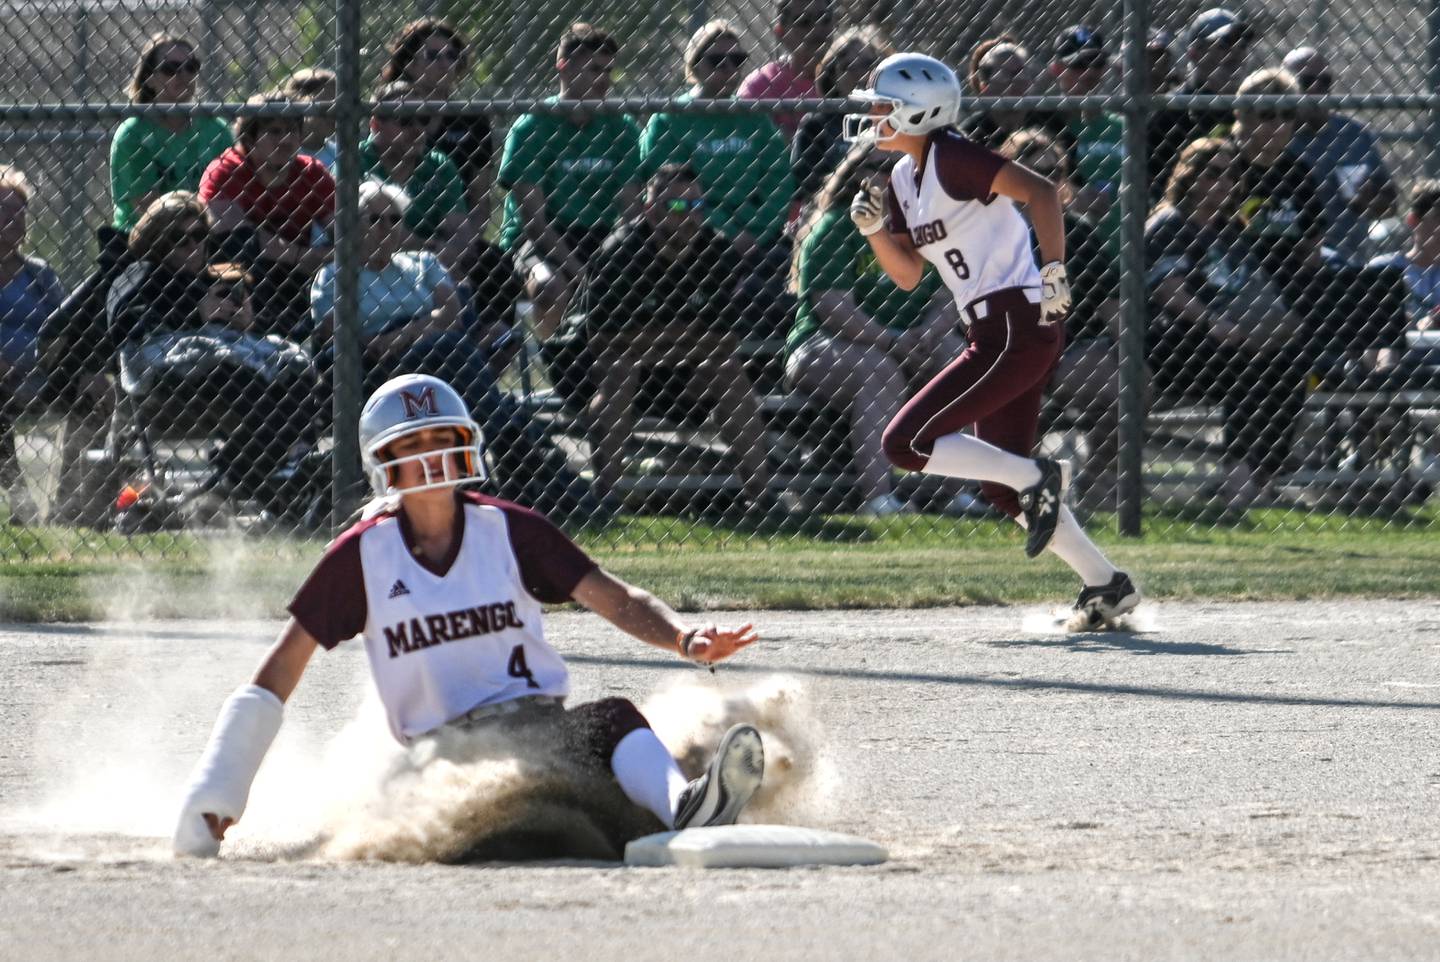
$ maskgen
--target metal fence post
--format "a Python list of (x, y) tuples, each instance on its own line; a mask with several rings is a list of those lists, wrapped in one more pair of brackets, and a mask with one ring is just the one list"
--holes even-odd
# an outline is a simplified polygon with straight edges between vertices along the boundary
[(1120, 193), (1121, 219), (1119, 263), (1120, 301), (1118, 428), (1119, 436), (1118, 459), (1119, 531), (1125, 536), (1138, 536), (1142, 533), (1144, 404), (1144, 340), (1147, 323), (1143, 228), (1148, 206), (1147, 131), (1150, 109), (1150, 91), (1146, 58), (1147, 0), (1125, 0), (1122, 9), (1122, 37), (1124, 153)]
[(358, 133), (361, 122), (361, 12), (359, 0), (336, 0), (336, 54), (337, 98), (336, 102), (337, 190), (335, 229), (336, 288), (333, 337), (333, 464), (331, 529), (338, 530), (352, 510), (361, 477), (356, 426), (361, 405), (362, 377), (358, 324), (360, 247), (358, 189), (361, 177)]

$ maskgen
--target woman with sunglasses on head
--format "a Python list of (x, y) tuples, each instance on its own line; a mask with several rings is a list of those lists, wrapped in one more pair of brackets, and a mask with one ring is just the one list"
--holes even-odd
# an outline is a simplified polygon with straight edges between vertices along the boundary
[[(110, 152), (111, 192), (114, 209), (113, 226), (120, 231), (130, 231), (155, 199), (169, 191), (197, 189), (206, 166), (233, 143), (229, 127), (221, 118), (180, 115), (131, 117), (121, 123), (113, 137)], [(136, 104), (181, 104), (194, 102), (201, 63), (192, 43), (180, 37), (161, 33), (150, 39), (138, 58), (129, 89), (129, 100)]]
[[(1139, 604), (1140, 595), (1128, 575), (1114, 567), (1088, 538), (1063, 500), (1069, 483), (1069, 463), (1032, 457), (1043, 395), (1064, 345), (1064, 320), (1072, 301), (1064, 262), (1066, 250), (1061, 201), (1054, 183), (966, 138), (953, 127), (961, 105), (959, 81), (947, 65), (922, 54), (904, 53), (888, 58), (877, 67), (869, 88), (851, 96), (872, 103), (871, 113), (847, 115), (847, 138), (866, 141), (901, 156), (887, 178), (867, 181), (853, 198), (849, 214), (883, 270), (904, 290), (915, 289), (932, 267), (950, 291), (968, 329), (969, 347), (906, 403), (885, 429), (881, 444), (893, 464), (909, 470), (980, 481), (983, 496), (1026, 528), (1026, 555), (1033, 558), (1048, 547), (1080, 576), (1084, 585), (1075, 605), (1075, 625), (1107, 626)], [(1045, 266), (1038, 269), (1029, 243), (1032, 224)], [(1030, 225), (1016, 207), (1023, 204)]]
[[(389, 55), (380, 75), (380, 84), (404, 80), (412, 85), (416, 99), (436, 101), (451, 100), (470, 67), (470, 45), (465, 36), (450, 23), (435, 17), (424, 17), (405, 24), (387, 47)], [(471, 217), (481, 233), (490, 218), (491, 204), (490, 194), (495, 178), (493, 130), (490, 122), (484, 115), (441, 116), (430, 121), (428, 146), (445, 154), (452, 160), (465, 180)]]
[[(773, 121), (756, 113), (660, 113), (652, 116), (641, 139), (642, 166), (648, 178), (666, 164), (687, 164), (697, 173), (708, 205), (706, 221), (734, 244), (748, 272), (759, 268), (782, 238), (793, 190), (785, 139)], [(725, 20), (714, 20), (701, 27), (692, 37), (685, 51), (686, 76), (693, 86), (678, 100), (734, 98), (747, 57), (738, 29)]]
[[(812, 200), (846, 155), (849, 145), (842, 139), (843, 117), (838, 113), (814, 112), (803, 116), (791, 145), (791, 169), (797, 188), (797, 199), (802, 204)], [(830, 45), (818, 65), (815, 78), (818, 96), (822, 98), (844, 98), (853, 90), (861, 87), (879, 62), (896, 51), (876, 26), (867, 26), (843, 31)]]
[[(361, 184), (359, 206), (363, 233), (358, 324), (363, 347), (366, 384), (378, 385), (399, 370), (422, 367), (429, 342), (444, 335), (462, 335), (461, 308), (454, 282), (435, 253), (412, 249), (412, 238), (406, 224), (406, 214), (413, 201), (400, 187), (374, 179)], [(321, 342), (328, 341), (334, 328), (336, 265), (330, 261), (317, 274), (311, 287), (311, 307), (315, 329)], [(444, 374), (466, 398), (473, 396), (476, 372), (469, 372), (469, 377), (457, 378), (454, 370)], [(457, 360), (438, 350), (432, 364), (453, 363)]]
[[(1015, 38), (1007, 34), (981, 41), (971, 52), (967, 76), (968, 88), (977, 96), (1010, 97), (1035, 96), (1041, 92), (1038, 88), (1039, 69), (1030, 51)], [(1061, 140), (1068, 150), (1071, 141), (1064, 115), (1051, 111), (984, 111), (976, 110), (958, 121), (958, 130), (967, 138), (992, 150), (997, 150), (1007, 137), (1016, 130), (1028, 127), (1045, 129)]]

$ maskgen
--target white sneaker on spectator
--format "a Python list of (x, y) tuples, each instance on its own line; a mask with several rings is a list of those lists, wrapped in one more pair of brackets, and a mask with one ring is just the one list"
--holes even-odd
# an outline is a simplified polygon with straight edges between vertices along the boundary
[(864, 517), (885, 517), (913, 513), (915, 509), (909, 504), (900, 500), (892, 493), (886, 493), (872, 498), (865, 502), (856, 513)]

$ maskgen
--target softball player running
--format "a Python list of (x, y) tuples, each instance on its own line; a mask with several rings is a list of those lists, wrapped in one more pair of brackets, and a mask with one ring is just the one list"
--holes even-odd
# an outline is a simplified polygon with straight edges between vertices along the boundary
[(393, 735), (405, 744), (447, 725), (470, 729), (503, 718), (505, 726), (544, 726), (586, 763), (608, 767), (626, 796), (673, 828), (733, 823), (760, 783), (764, 756), (759, 732), (745, 724), (727, 731), (707, 772), (689, 783), (641, 713), (627, 699), (611, 698), (567, 709), (568, 671), (542, 631), (542, 603), (575, 600), (640, 640), (704, 664), (718, 662), (758, 639), (752, 628), (691, 627), (657, 598), (603, 571), (544, 516), (511, 503), (454, 488), (484, 475), (480, 431), (457, 392), (434, 376), (404, 375), (381, 385), (362, 409), (359, 431), (363, 458), (376, 497), (360, 521), (334, 541), (289, 606), (292, 615), (252, 680), (228, 698), (185, 794), (173, 844), (177, 853), (213, 857), (227, 828), (242, 816), (254, 776), (281, 723), (283, 707), (318, 645), (327, 649), (360, 634)]
[[(1048, 547), (1081, 576), (1084, 585), (1074, 608), (1082, 626), (1098, 627), (1133, 609), (1142, 597), (1128, 576), (1116, 569), (1092, 543), (1063, 502), (1070, 474), (1068, 462), (1032, 457), (1043, 393), (1063, 348), (1063, 318), (1072, 302), (1064, 265), (1064, 235), (1060, 200), (1052, 182), (963, 137), (953, 127), (960, 110), (960, 87), (954, 72), (938, 60), (912, 52), (887, 57), (875, 70), (871, 87), (850, 95), (873, 104), (870, 113), (845, 116), (845, 136), (848, 141), (873, 140), (878, 148), (902, 154), (885, 182), (868, 181), (852, 200), (851, 219), (869, 242), (879, 264), (901, 288), (913, 289), (928, 263), (939, 272), (968, 323), (968, 349), (906, 403), (884, 431), (883, 445), (889, 459), (901, 468), (981, 481), (986, 499), (1027, 528), (1026, 555), (1033, 558)], [(1046, 265), (1036, 270), (1026, 223), (1015, 202), (1026, 205)], [(973, 424), (974, 436), (961, 432)]]

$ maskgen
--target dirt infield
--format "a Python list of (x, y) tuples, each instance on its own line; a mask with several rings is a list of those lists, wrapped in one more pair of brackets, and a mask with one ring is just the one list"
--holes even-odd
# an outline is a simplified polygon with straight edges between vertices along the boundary
[(804, 722), (805, 789), (767, 814), (869, 836), (889, 846), (893, 861), (876, 869), (702, 872), (595, 864), (455, 867), (292, 857), (322, 808), (318, 797), (337, 788), (324, 766), (366, 698), (365, 661), (358, 644), (316, 657), (225, 858), (209, 863), (171, 861), (166, 842), (179, 784), (202, 746), (221, 700), (252, 668), (277, 625), (167, 623), (0, 628), (0, 959), (545, 959), (582, 954), (586, 962), (705, 959), (1387, 958), (1440, 958), (1440, 748), (1440, 601), (1303, 604), (1162, 604), (1136, 634), (1061, 636), (1039, 611), (1003, 608), (757, 614), (766, 641), (711, 679), (578, 614), (552, 617), (549, 636), (571, 659), (577, 699), (621, 693), (651, 707), (660, 733), (711, 687), (780, 691)]

